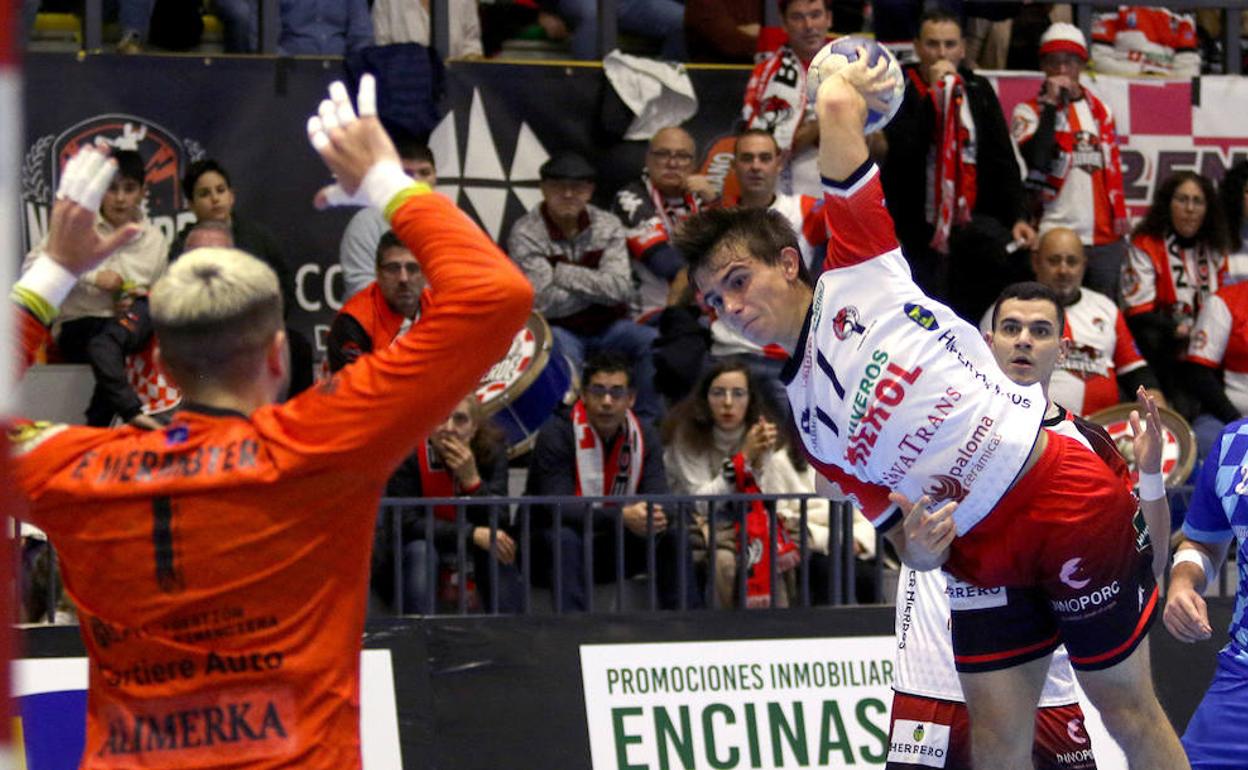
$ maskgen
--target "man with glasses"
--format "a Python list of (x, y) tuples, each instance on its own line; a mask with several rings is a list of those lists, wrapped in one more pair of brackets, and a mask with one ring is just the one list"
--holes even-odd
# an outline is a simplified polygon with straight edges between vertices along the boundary
[(1026, 185), (1038, 205), (1039, 229), (1042, 233), (1054, 227), (1066, 227), (1075, 231), (1086, 248), (1088, 263), (1085, 285), (1110, 297), (1118, 297), (1119, 275), (1126, 252), (1125, 236), (1129, 230), (1115, 120), (1108, 106), (1079, 83), (1089, 57), (1085, 38), (1079, 28), (1066, 23), (1054, 23), (1041, 37), (1040, 60), (1046, 78), (1038, 96), (1013, 108), (1011, 131), (1028, 169)]
[(643, 321), (655, 315), (666, 306), (670, 286), (684, 268), (684, 260), (669, 242), (675, 227), (718, 196), (718, 192), (707, 177), (693, 173), (696, 159), (696, 147), (692, 136), (682, 128), (671, 126), (659, 130), (650, 141), (641, 177), (621, 188), (613, 200), (612, 211), (624, 224), (632, 268), (640, 288), (639, 305), (633, 316)]
[(569, 151), (556, 154), (539, 168), (542, 201), (516, 222), (508, 236), (507, 251), (525, 273), (536, 291), (535, 308), (548, 320), (557, 347), (578, 370), (588, 355), (600, 350), (618, 351), (633, 361), (632, 372), (637, 391), (637, 412), (649, 421), (661, 418), (661, 404), (655, 388), (652, 348), (658, 330), (628, 319), (634, 291), (623, 226), (617, 216), (589, 204), (595, 189), (596, 170), (583, 156)]
[[(567, 412), (554, 415), (540, 430), (530, 463), (525, 492), (529, 495), (596, 496), (668, 494), (659, 433), (632, 412), (636, 397), (628, 361), (617, 353), (605, 352), (591, 357), (584, 366), (582, 398)], [(694, 607), (700, 604), (686, 537), (683, 550), (673, 519), (661, 505), (641, 501), (622, 505), (596, 505), (587, 513), (583, 506), (562, 506), (562, 517), (556, 526), (554, 505), (533, 507), (536, 558), (533, 574), (538, 582), (555, 588), (558, 611), (584, 611), (590, 608), (586, 590), (587, 571), (595, 584), (614, 581), (617, 570), (617, 518), (623, 521), (623, 575), (627, 578), (647, 571), (649, 532), (654, 532), (659, 605), (668, 609), (679, 607), (680, 587), (677, 564), (684, 566), (686, 606)], [(591, 537), (592, 563), (586, 565), (586, 537)]]
[(419, 320), (422, 306), (430, 301), (425, 278), (415, 257), (391, 230), (382, 235), (376, 250), (376, 280), (346, 301), (331, 325), (327, 345), (328, 364), (331, 372), (336, 372), (362, 355), (386, 348)]

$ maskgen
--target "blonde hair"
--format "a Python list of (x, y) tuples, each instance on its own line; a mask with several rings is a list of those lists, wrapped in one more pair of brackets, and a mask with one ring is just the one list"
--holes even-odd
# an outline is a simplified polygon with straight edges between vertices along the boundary
[(226, 381), (250, 376), (257, 356), (262, 356), (273, 335), (283, 327), (282, 297), (277, 276), (268, 265), (243, 251), (223, 248), (202, 248), (185, 253), (173, 262), (151, 291), (150, 310), (162, 357), (176, 379), (184, 385), (190, 384), (186, 378)]

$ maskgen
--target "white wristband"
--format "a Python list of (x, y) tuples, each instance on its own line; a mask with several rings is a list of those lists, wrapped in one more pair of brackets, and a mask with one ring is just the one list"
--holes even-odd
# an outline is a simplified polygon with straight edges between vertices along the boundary
[(54, 308), (59, 308), (76, 284), (78, 279), (73, 273), (42, 250), (16, 284), (38, 295)]
[(1159, 500), (1165, 497), (1165, 487), (1163, 475), (1159, 472), (1155, 473), (1141, 473), (1139, 476), (1139, 497), (1141, 501), (1152, 501)]
[(372, 205), (383, 212), (394, 197), (400, 192), (413, 184), (414, 180), (404, 172), (400, 164), (395, 161), (381, 161), (372, 166), (361, 181), (360, 190)]
[(1202, 552), (1191, 548), (1184, 548), (1176, 551), (1172, 561), (1172, 569), (1182, 563), (1191, 563), (1199, 565), (1204, 573), (1206, 590), (1216, 579), (1217, 573), (1210, 558)]

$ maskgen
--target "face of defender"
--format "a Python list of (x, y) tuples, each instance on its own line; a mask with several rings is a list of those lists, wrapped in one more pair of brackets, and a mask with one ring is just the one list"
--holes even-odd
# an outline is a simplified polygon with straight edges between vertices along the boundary
[(805, 306), (794, 297), (794, 283), (798, 281), (800, 256), (791, 246), (783, 248), (775, 264), (769, 264), (754, 256), (741, 244), (724, 244), (693, 276), (706, 302), (728, 326), (755, 344), (764, 345), (795, 338), (804, 320)]
[(1012, 298), (1004, 301), (999, 309), (989, 343), (998, 364), (1010, 380), (1022, 386), (1047, 382), (1064, 354), (1065, 347), (1058, 328), (1057, 309), (1052, 302), (1042, 299), (1027, 300)]

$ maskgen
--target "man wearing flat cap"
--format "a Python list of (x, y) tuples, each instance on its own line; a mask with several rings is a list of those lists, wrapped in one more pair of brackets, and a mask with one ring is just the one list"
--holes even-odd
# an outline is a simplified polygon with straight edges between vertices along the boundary
[(623, 225), (617, 217), (588, 203), (594, 194), (596, 170), (583, 156), (573, 152), (556, 153), (539, 170), (542, 201), (514, 224), (507, 241), (507, 250), (536, 289), (534, 308), (548, 320), (557, 346), (571, 359), (574, 371), (579, 371), (587, 355), (602, 350), (618, 351), (634, 362), (633, 380), (636, 384), (636, 413), (645, 420), (657, 421), (662, 409), (654, 385), (652, 346), (658, 330), (629, 321), (627, 315), (634, 290)]

